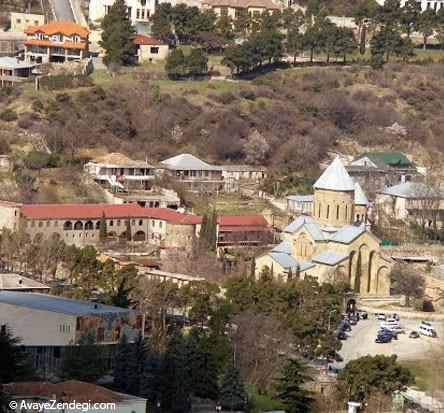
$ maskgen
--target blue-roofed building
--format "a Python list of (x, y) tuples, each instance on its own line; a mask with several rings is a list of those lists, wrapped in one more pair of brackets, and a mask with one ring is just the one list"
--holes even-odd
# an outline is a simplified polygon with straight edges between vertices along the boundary
[(389, 295), (390, 285), (389, 274), (392, 262), (382, 256), (379, 241), (368, 229), (365, 224), (368, 201), (360, 185), (352, 181), (340, 159), (336, 158), (327, 168), (314, 185), (314, 196), (291, 196), (287, 198), (288, 202), (313, 202), (313, 214), (309, 215), (302, 214), (282, 230), (282, 242), (269, 252), (256, 257), (256, 276), (260, 276), (265, 267), (279, 278), (286, 280), (290, 274), (304, 278), (308, 276), (316, 278), (320, 282), (339, 280), (349, 283), (350, 287), (361, 295), (382, 296)]
[(108, 364), (112, 363), (112, 347), (118, 343), (124, 335), (130, 343), (135, 341), (144, 332), (144, 315), (138, 311), (86, 301), (76, 300), (44, 294), (4, 291), (0, 291), (0, 328), (10, 328), (13, 335), (21, 338), (23, 344), (33, 360), (35, 367), (42, 370), (51, 370), (57, 368), (65, 346), (78, 344), (86, 333), (92, 331), (98, 344), (105, 346)]

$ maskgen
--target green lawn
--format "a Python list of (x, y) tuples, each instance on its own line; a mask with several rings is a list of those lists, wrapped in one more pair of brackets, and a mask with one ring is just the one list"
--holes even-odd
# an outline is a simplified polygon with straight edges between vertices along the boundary
[(283, 410), (283, 406), (278, 400), (274, 399), (268, 395), (261, 395), (255, 387), (251, 385), (247, 385), (247, 389), (249, 398), (249, 407), (251, 412), (255, 413), (259, 413), (267, 411), (279, 410)]

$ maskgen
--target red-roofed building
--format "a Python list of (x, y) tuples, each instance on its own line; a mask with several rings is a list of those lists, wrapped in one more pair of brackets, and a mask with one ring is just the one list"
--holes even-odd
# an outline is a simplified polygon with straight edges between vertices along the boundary
[(218, 219), (219, 228), (218, 235), (218, 246), (223, 247), (233, 245), (259, 245), (268, 244), (273, 241), (273, 230), (264, 216), (260, 214), (252, 214), (250, 215), (238, 215), (220, 216)]
[(169, 46), (165, 43), (154, 38), (149, 36), (137, 34), (133, 37), (133, 42), (137, 47), (137, 57), (139, 63), (147, 62), (151, 62), (159, 60), (165, 60), (169, 53)]
[[(191, 249), (200, 228), (201, 217), (193, 214), (180, 213), (174, 210), (166, 208), (144, 208), (134, 202), (130, 204), (44, 204), (26, 205), (20, 206), (19, 226), (25, 230), (32, 238), (39, 236), (45, 238), (57, 236), (64, 240), (67, 244), (73, 244), (78, 246), (89, 245), (95, 245), (99, 242), (100, 224), (103, 215), (106, 220), (108, 238), (115, 241), (126, 240), (127, 221), (130, 221), (132, 241), (154, 243), (166, 248), (178, 248)], [(0, 215), (3, 207), (0, 203)]]
[(24, 41), (25, 49), (25, 60), (29, 62), (43, 63), (54, 62), (62, 62), (84, 58), (88, 56), (88, 43), (89, 31), (80, 25), (72, 22), (58, 21), (52, 21), (48, 23), (38, 26), (31, 26), (24, 30), (28, 38)]

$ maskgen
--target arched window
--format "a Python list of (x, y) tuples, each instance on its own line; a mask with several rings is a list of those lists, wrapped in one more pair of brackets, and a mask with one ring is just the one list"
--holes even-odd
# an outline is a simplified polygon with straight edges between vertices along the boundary
[(64, 221), (63, 228), (65, 230), (72, 230), (72, 222), (70, 221), (66, 221), (65, 223)]
[(109, 221), (109, 226), (112, 227), (114, 225), (114, 221), (112, 220)]
[(321, 204), (319, 204), (318, 211), (318, 216), (320, 219), (321, 215)]
[(143, 225), (143, 221), (141, 218), (139, 221), (139, 226), (142, 226)]
[(134, 235), (134, 241), (144, 241), (146, 240), (146, 236), (144, 231), (138, 230)]
[(336, 220), (339, 220), (339, 205), (337, 205), (336, 208)]
[(331, 206), (327, 205), (326, 216), (327, 219), (329, 219), (329, 211), (330, 207)]
[(345, 219), (348, 219), (348, 205), (346, 205), (345, 208)]
[(85, 230), (92, 230), (94, 227), (94, 225), (92, 221), (87, 221), (85, 224)]
[(98, 230), (100, 229), (100, 221), (97, 221), (95, 225), (95, 229)]
[(121, 219), (117, 220), (117, 226), (120, 226), (121, 224), (121, 220), (119, 220)]
[(83, 230), (83, 223), (80, 221), (76, 221), (74, 225), (74, 230)]

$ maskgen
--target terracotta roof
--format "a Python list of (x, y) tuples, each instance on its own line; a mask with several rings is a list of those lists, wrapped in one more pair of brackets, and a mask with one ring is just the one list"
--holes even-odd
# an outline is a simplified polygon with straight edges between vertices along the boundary
[(261, 8), (275, 10), (281, 9), (281, 7), (276, 4), (271, 0), (204, 0), (203, 3), (215, 7), (222, 7), (245, 8), (251, 8), (249, 7), (257, 8)]
[(218, 219), (219, 224), (219, 228), (221, 232), (238, 232), (261, 231), (270, 231), (271, 229), (268, 222), (263, 215), (259, 214), (253, 214), (249, 215), (234, 215), (220, 216)]
[(55, 47), (59, 47), (69, 49), (86, 49), (87, 45), (87, 43), (68, 42), (55, 42), (47, 40), (31, 39), (24, 41), (24, 45), (31, 46), (36, 46)]
[(2, 385), (4, 390), (9, 395), (21, 397), (38, 396), (51, 398), (56, 394), (58, 402), (62, 400), (66, 402), (74, 401), (81, 403), (91, 402), (100, 403), (117, 403), (125, 400), (124, 395), (116, 393), (103, 387), (96, 385), (74, 380), (63, 382), (55, 384), (47, 382), (16, 382)]
[(165, 45), (167, 44), (163, 42), (152, 37), (143, 35), (135, 35), (133, 38), (133, 43), (137, 45)]
[(78, 24), (72, 22), (60, 21), (52, 21), (48, 23), (40, 26), (31, 26), (25, 29), (25, 34), (34, 34), (38, 32), (41, 32), (49, 36), (56, 34), (62, 34), (67, 36), (71, 36), (75, 34), (79, 35), (82, 38), (86, 39), (90, 32), (85, 28)]
[(100, 219), (103, 213), (108, 218), (134, 218), (141, 217), (158, 219), (177, 224), (197, 224), (201, 222), (202, 217), (191, 214), (185, 214), (166, 208), (144, 208), (135, 203), (129, 204), (43, 204), (25, 205), (21, 207), (21, 214), (28, 219)]
[(93, 163), (96, 163), (119, 166), (124, 167), (124, 166), (129, 167), (153, 167), (153, 166), (144, 161), (134, 160), (120, 153), (114, 152), (116, 153), (110, 153), (96, 158), (90, 161)]

